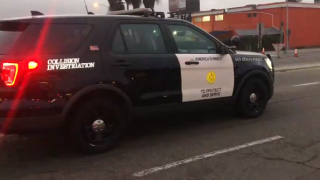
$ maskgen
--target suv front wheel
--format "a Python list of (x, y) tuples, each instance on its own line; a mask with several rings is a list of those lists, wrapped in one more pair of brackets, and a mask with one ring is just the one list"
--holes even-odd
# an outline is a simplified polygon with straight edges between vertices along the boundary
[(71, 138), (72, 143), (74, 143), (76, 147), (85, 152), (93, 154), (102, 153), (110, 150), (115, 147), (120, 138), (125, 127), (124, 115), (119, 107), (107, 99), (101, 98), (103, 99), (92, 99), (85, 102), (78, 108), (74, 115), (72, 123), (70, 123), (69, 128), (69, 134)]
[(252, 78), (247, 81), (243, 86), (239, 95), (239, 97), (236, 103), (236, 108), (237, 114), (247, 118), (253, 118), (258, 117), (264, 113), (262, 112), (264, 112), (269, 99), (268, 96), (268, 88), (265, 83), (261, 80), (256, 78)]

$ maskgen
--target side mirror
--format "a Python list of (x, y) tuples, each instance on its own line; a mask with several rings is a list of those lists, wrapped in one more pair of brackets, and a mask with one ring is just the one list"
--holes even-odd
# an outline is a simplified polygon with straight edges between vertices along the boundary
[(231, 38), (231, 42), (233, 46), (238, 46), (240, 43), (240, 37), (238, 36), (234, 36)]

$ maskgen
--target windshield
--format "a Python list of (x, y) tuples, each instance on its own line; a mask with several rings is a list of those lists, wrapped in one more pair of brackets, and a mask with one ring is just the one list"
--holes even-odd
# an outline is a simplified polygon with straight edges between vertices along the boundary
[(0, 53), (1, 55), (8, 54), (15, 44), (20, 36), (26, 28), (27, 26), (26, 24), (17, 22), (3, 22), (5, 23), (0, 23)]

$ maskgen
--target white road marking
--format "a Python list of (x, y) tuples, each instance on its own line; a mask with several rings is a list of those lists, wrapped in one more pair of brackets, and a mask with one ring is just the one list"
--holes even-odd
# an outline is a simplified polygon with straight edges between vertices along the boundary
[(301, 86), (305, 86), (312, 85), (319, 84), (320, 82), (313, 82), (309, 83), (305, 83), (303, 84), (292, 85), (295, 87)]
[(161, 166), (156, 167), (138, 172), (133, 174), (133, 176), (137, 177), (141, 177), (164, 170), (165, 170), (176, 167), (181, 165), (186, 164), (200, 160), (213, 157), (222, 154), (232, 152), (242, 149), (266, 143), (284, 138), (285, 137), (279, 136), (273, 136), (275, 137), (270, 137), (265, 139), (259, 140), (244, 144), (229, 148), (221, 150), (215, 151), (208, 153), (196, 156), (186, 159), (178, 161)]

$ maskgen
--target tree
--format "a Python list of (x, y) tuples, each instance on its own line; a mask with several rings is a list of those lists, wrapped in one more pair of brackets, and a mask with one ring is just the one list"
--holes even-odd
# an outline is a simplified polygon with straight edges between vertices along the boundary
[(109, 4), (109, 11), (114, 11), (125, 10), (124, 2), (121, 0), (108, 0)]
[(125, 0), (127, 8), (128, 11), (129, 9), (129, 5), (132, 4), (132, 0)]
[(145, 8), (152, 8), (150, 9), (154, 10), (155, 3), (159, 4), (160, 0), (143, 0), (143, 5), (144, 3)]
[[(129, 10), (129, 5), (132, 5), (134, 10), (135, 9), (140, 8), (142, 3), (143, 3), (144, 7), (147, 8), (151, 8), (153, 11), (155, 4), (155, 3), (159, 4), (160, 0), (125, 0), (125, 1), (127, 5), (126, 9)], [(121, 0), (108, 0), (109, 2), (109, 11), (114, 11), (123, 10), (125, 9), (124, 4), (125, 3)]]

